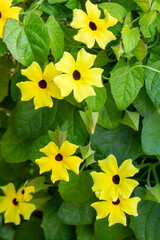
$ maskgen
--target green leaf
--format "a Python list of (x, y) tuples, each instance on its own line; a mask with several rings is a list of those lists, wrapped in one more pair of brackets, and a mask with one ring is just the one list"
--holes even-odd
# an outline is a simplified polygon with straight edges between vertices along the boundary
[[(132, 229), (134, 233), (137, 240), (148, 240), (150, 239), (159, 240), (160, 230), (160, 220), (159, 216), (160, 208), (160, 204), (154, 202), (143, 200), (141, 200), (139, 204), (138, 205), (138, 217), (135, 217), (131, 216), (130, 219), (131, 219), (130, 226)], [(143, 188), (137, 188), (135, 192), (135, 195), (140, 197), (143, 198), (145, 192)]]
[(159, 203), (160, 203), (160, 185), (158, 184), (157, 183), (154, 187), (150, 187), (146, 186), (147, 191), (146, 194), (143, 199), (156, 202)]
[(24, 140), (20, 138), (17, 137), (13, 132), (11, 126), (9, 126), (7, 130), (3, 136), (1, 146), (1, 152), (2, 156), (6, 162), (15, 163), (26, 161), (28, 158), (28, 149), (32, 142), (31, 140)]
[(45, 153), (40, 152), (39, 150), (44, 147), (51, 141), (48, 135), (49, 134), (45, 135), (44, 135), (36, 139), (33, 143), (29, 148), (28, 151), (28, 155), (29, 159), (35, 163), (35, 160), (40, 158), (45, 155), (43, 154)]
[(0, 239), (3, 240), (12, 240), (16, 238), (14, 238), (15, 234), (15, 231), (11, 226), (7, 225), (3, 225), (1, 226), (0, 227)]
[(51, 5), (46, 2), (48, 1), (43, 1), (43, 3), (39, 5), (40, 6), (36, 9), (42, 11), (50, 15), (52, 15), (56, 18), (63, 18), (61, 19), (71, 18), (72, 16), (72, 11), (68, 9), (68, 8), (64, 6), (64, 3), (63, 5), (59, 4), (55, 4)]
[(70, 176), (69, 182), (61, 181), (59, 185), (59, 192), (64, 201), (66, 201), (76, 203), (83, 203), (91, 201), (92, 201), (93, 198), (95, 201), (95, 196), (91, 189), (93, 182), (90, 173), (90, 171), (82, 171), (84, 172), (80, 172), (79, 175), (74, 174), (76, 173), (71, 173)]
[(7, 48), (5, 44), (1, 38), (0, 41), (0, 57), (2, 57), (7, 50)]
[(16, 231), (15, 238), (13, 239), (18, 240), (28, 240), (28, 236), (30, 240), (45, 240), (44, 236), (43, 231), (40, 225), (41, 225), (41, 220), (35, 217), (32, 217), (30, 221), (23, 222), (20, 226)]
[(85, 104), (84, 101), (80, 103), (76, 101), (73, 95), (73, 92), (71, 92), (71, 94), (66, 97), (65, 98), (66, 101), (74, 106), (78, 107), (79, 108), (83, 108)]
[(100, 160), (106, 158), (110, 154), (114, 154), (120, 164), (122, 162), (126, 159), (130, 159), (129, 158), (133, 159), (133, 160), (142, 155), (141, 149), (140, 138), (139, 134), (130, 128), (122, 125), (119, 126), (119, 127), (114, 130), (107, 130), (99, 126), (97, 126), (94, 134), (92, 135), (90, 140), (92, 149), (96, 152), (95, 156), (96, 160)]
[(122, 37), (124, 48), (125, 53), (129, 53), (130, 52), (137, 46), (140, 39), (140, 32), (138, 27), (137, 27), (130, 29), (128, 25), (124, 25), (123, 29), (122, 30)]
[(46, 178), (44, 176), (40, 176), (35, 178), (31, 180), (30, 179), (27, 183), (27, 186), (34, 186), (35, 188), (35, 192), (39, 192), (41, 190), (48, 189), (49, 186), (46, 184), (45, 185)]
[(68, 0), (48, 0), (49, 5), (50, 4), (54, 4), (57, 3), (66, 2)]
[(122, 110), (126, 109), (134, 100), (138, 94), (138, 93), (140, 89), (143, 85), (143, 69), (142, 67), (138, 67), (138, 64), (132, 65), (127, 65), (127, 64), (124, 60), (120, 60), (116, 66), (111, 72), (110, 85), (111, 83), (111, 91), (113, 95), (115, 101), (119, 109)]
[(69, 225), (88, 225), (92, 224), (95, 220), (95, 212), (93, 208), (90, 205), (86, 204), (73, 203), (67, 202), (63, 202), (58, 212), (58, 216), (63, 223)]
[(146, 93), (145, 87), (142, 87), (140, 91), (133, 103), (134, 106), (140, 114), (144, 117), (148, 117), (153, 114), (156, 110), (156, 109), (149, 97)]
[(153, 0), (132, 0), (137, 3), (137, 5), (141, 8), (143, 12), (148, 12), (150, 8), (151, 4)]
[(142, 148), (145, 154), (146, 153), (148, 155), (159, 155), (160, 153), (160, 126), (159, 121), (160, 123), (160, 117), (159, 113), (155, 112), (155, 113), (148, 118), (147, 118), (143, 120), (142, 137)]
[(84, 123), (89, 134), (93, 134), (95, 130), (96, 125), (98, 120), (99, 113), (97, 112), (91, 112), (89, 109), (87, 112), (79, 111), (81, 117)]
[(54, 199), (50, 200), (45, 208), (43, 215), (43, 219), (42, 223), (46, 240), (73, 240), (75, 236), (74, 235), (73, 227), (63, 224), (59, 218), (58, 219), (57, 210), (58, 206), (60, 203), (59, 199), (55, 198), (55, 201)]
[(66, 7), (72, 10), (76, 8), (77, 4), (77, 0), (69, 0), (68, 2), (67, 0)]
[(160, 12), (160, 4), (159, 0), (154, 0), (151, 7), (151, 10), (156, 10)]
[(41, 190), (41, 191), (34, 193), (34, 196), (30, 202), (34, 204), (35, 205), (37, 210), (42, 211), (44, 211), (45, 208), (47, 203), (52, 197), (52, 196), (48, 194), (48, 190)]
[(112, 95), (111, 92), (110, 87), (108, 82), (105, 86), (107, 91), (107, 99), (105, 104), (102, 108), (99, 113), (98, 124), (103, 127), (111, 130), (117, 128), (121, 117), (121, 113), (117, 107), (117, 105), (116, 105)]
[(32, 100), (27, 102), (23, 102), (19, 101), (15, 109), (13, 116), (13, 129), (17, 136), (18, 136), (24, 139), (39, 137), (41, 135), (47, 133), (51, 125), (54, 120), (56, 112), (56, 103), (57, 103), (54, 99), (54, 107), (52, 108), (45, 107), (35, 110), (33, 105)]
[(92, 150), (90, 144), (90, 142), (88, 145), (84, 147), (82, 146), (79, 147), (80, 149), (81, 154), (83, 159), (86, 160), (86, 166), (87, 166), (95, 162), (94, 159), (94, 157), (95, 151)]
[(78, 225), (77, 224), (76, 229), (77, 240), (95, 240), (94, 234), (94, 230), (92, 224), (91, 226), (83, 225)]
[(109, 58), (105, 50), (100, 51), (97, 55), (94, 63), (94, 67), (100, 67), (100, 68), (113, 61), (112, 60), (112, 59)]
[[(146, 89), (149, 96), (157, 109), (159, 109), (160, 107), (160, 73), (158, 73), (152, 70), (148, 69), (146, 69), (145, 72), (145, 79)], [(159, 56), (152, 54), (151, 55), (149, 59), (148, 66), (158, 70), (160, 70), (160, 61)]]
[(54, 131), (55, 132), (49, 130), (48, 133), (49, 136), (51, 140), (52, 141), (60, 148), (63, 143), (67, 138), (67, 131), (64, 132), (60, 131), (59, 127), (58, 129)]
[(22, 26), (19, 22), (14, 19), (8, 19), (6, 25), (5, 24), (4, 40), (5, 44), (6, 42), (7, 47), (13, 56), (17, 61), (21, 63), (25, 66), (28, 66), (34, 61), (38, 62), (39, 64), (43, 64), (47, 57), (49, 53), (49, 37), (47, 28), (43, 21), (36, 15), (31, 12), (31, 13), (27, 14), (24, 21), (24, 25)]
[(136, 131), (140, 130), (139, 129), (139, 118), (140, 114), (137, 112), (131, 112), (127, 110), (125, 110), (125, 114), (124, 118), (120, 120), (120, 124), (121, 123), (128, 126), (132, 128)]
[(106, 218), (105, 219), (101, 219), (95, 222), (95, 236), (96, 240), (114, 240), (116, 239), (123, 240), (132, 235), (132, 231), (127, 227), (124, 227), (124, 226), (120, 224), (116, 224), (110, 227), (108, 226), (108, 222)]
[(157, 24), (156, 21), (151, 24), (147, 26), (143, 25), (141, 25), (140, 30), (142, 33), (145, 39), (146, 38), (150, 38), (155, 36), (156, 32), (156, 28)]
[(56, 19), (52, 16), (50, 16), (47, 21), (46, 26), (47, 26), (50, 38), (50, 45), (52, 53), (55, 59), (55, 62), (59, 61), (62, 56), (64, 48), (64, 34)]
[(142, 39), (140, 39), (137, 46), (134, 48), (133, 53), (138, 61), (143, 61), (143, 60), (146, 56), (148, 52), (147, 49), (147, 48)]
[(85, 100), (87, 104), (88, 109), (94, 112), (99, 112), (100, 110), (104, 105), (107, 98), (107, 95), (105, 87), (101, 88), (98, 88), (94, 87), (94, 90), (96, 94), (96, 96), (92, 96), (85, 99)]
[(8, 86), (9, 88), (8, 84), (9, 86), (10, 74), (9, 75), (7, 67), (8, 63), (8, 59), (9, 61), (8, 57), (4, 56), (5, 57), (1, 57), (0, 60), (0, 102), (2, 102), (2, 101), (8, 94)]
[(157, 17), (157, 13), (156, 10), (152, 10), (154, 11), (151, 11), (145, 14), (140, 18), (139, 23), (140, 25), (144, 25), (147, 26), (153, 23)]
[(116, 3), (112, 3), (110, 2), (108, 3), (100, 3), (99, 6), (101, 8), (104, 10), (105, 8), (110, 14), (110, 15), (116, 18), (121, 22), (123, 22), (123, 18), (127, 15), (127, 10), (126, 12), (125, 8), (120, 5)]
[(117, 60), (119, 60), (121, 56), (122, 54), (123, 56), (124, 51), (122, 46), (122, 42), (121, 41), (118, 45), (114, 46), (111, 47), (113, 51), (117, 58)]

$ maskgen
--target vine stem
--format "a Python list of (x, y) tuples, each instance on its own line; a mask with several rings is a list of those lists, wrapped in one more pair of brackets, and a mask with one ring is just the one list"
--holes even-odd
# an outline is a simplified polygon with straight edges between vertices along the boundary
[[(124, 76), (134, 69), (137, 68), (141, 67), (149, 69), (155, 72), (160, 73), (160, 71), (154, 68), (148, 66), (142, 65), (138, 65), (134, 66), (126, 72), (120, 75), (118, 75), (111, 78), (113, 79)], [(108, 78), (102, 75), (103, 78), (107, 80), (110, 80), (110, 78)]]

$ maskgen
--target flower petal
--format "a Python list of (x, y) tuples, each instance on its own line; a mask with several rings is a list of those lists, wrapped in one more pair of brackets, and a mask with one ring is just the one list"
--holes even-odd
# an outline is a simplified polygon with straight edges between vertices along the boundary
[(138, 186), (139, 183), (135, 180), (129, 179), (124, 179), (120, 180), (119, 190), (119, 194), (123, 196), (125, 198), (129, 198), (135, 187)]
[(82, 73), (84, 71), (82, 70), (87, 70), (92, 67), (96, 58), (96, 55), (90, 54), (83, 49), (85, 48), (81, 48), (77, 55), (77, 57), (76, 64), (78, 68)]
[(115, 159), (114, 155), (110, 154), (107, 158), (103, 160), (99, 160), (98, 163), (98, 164), (104, 172), (105, 172), (112, 175), (112, 176), (116, 175), (118, 171), (118, 167), (116, 157)]
[(104, 201), (100, 202), (96, 202), (90, 205), (96, 210), (97, 214), (96, 220), (97, 218), (97, 220), (100, 219), (107, 217), (107, 216), (110, 212), (111, 208), (110, 210), (110, 202), (108, 201)]
[(73, 155), (76, 151), (77, 147), (78, 148), (80, 147), (76, 145), (69, 142), (70, 141), (67, 141), (63, 142), (63, 143), (60, 149), (60, 153), (64, 156), (67, 157)]
[(106, 28), (108, 28), (114, 26), (118, 21), (116, 18), (112, 17), (106, 9), (104, 11), (105, 16)]
[(77, 102), (81, 102), (89, 96), (94, 96), (96, 95), (94, 90), (93, 87), (86, 83), (81, 81), (82, 82), (77, 82), (79, 83), (75, 84), (73, 92), (74, 92), (74, 98), (75, 98)]
[(85, 81), (89, 84), (93, 86), (99, 87), (103, 87), (102, 81), (101, 79), (101, 75), (103, 71), (103, 69), (99, 68), (93, 68), (91, 69), (87, 69), (89, 70), (83, 73), (82, 74), (82, 78), (83, 76), (85, 77)]
[(54, 62), (50, 62), (45, 68), (43, 75), (43, 79), (44, 79), (48, 82), (46, 83), (53, 81), (53, 79), (57, 76), (61, 74), (61, 72), (57, 70), (54, 64), (52, 63)]
[(64, 73), (72, 73), (75, 69), (75, 61), (71, 54), (67, 52), (64, 52), (62, 57), (59, 62), (55, 64), (57, 70), (58, 70)]
[(70, 25), (72, 28), (76, 28), (76, 29), (85, 27), (89, 25), (89, 21), (88, 17), (86, 13), (80, 9), (74, 9), (73, 12), (73, 19)]
[(47, 172), (51, 170), (53, 166), (53, 159), (52, 159), (49, 157), (41, 157), (40, 159), (36, 159), (35, 161), (39, 166), (40, 170), (40, 174), (45, 173), (43, 172)]
[(4, 10), (8, 9), (11, 5), (13, 0), (1, 0), (1, 7), (2, 5)]
[(5, 221), (3, 222), (7, 223), (11, 223), (9, 222), (15, 223), (15, 225), (19, 225), (20, 223), (20, 219), (19, 210), (17, 206), (13, 206), (11, 205), (6, 211), (4, 214), (4, 219)]
[(49, 94), (47, 94), (47, 93), (43, 88), (42, 92), (41, 90), (37, 92), (35, 96), (33, 101), (34, 103), (35, 109), (37, 109), (43, 107), (50, 107), (50, 109), (53, 105), (53, 101)]
[(102, 173), (92, 172), (90, 173), (93, 179), (94, 184), (92, 188), (93, 191), (101, 191), (107, 187), (109, 182), (108, 181), (108, 175), (106, 173)]
[(51, 179), (54, 184), (55, 181), (62, 180), (69, 181), (69, 175), (67, 171), (60, 162), (59, 164), (55, 165), (53, 169), (52, 168), (52, 172)]
[(73, 79), (71, 75), (69, 74), (62, 74), (62, 75), (55, 77), (54, 81), (55, 83), (59, 88), (63, 97), (65, 97), (69, 95), (73, 89), (74, 85)]
[(37, 84), (35, 82), (29, 81), (25, 81), (27, 82), (20, 82), (15, 85), (20, 89), (22, 94), (21, 101), (28, 101), (34, 97), (36, 93), (37, 89)]
[(5, 196), (0, 196), (0, 213), (1, 213), (7, 210), (11, 202), (10, 199)]
[(26, 76), (27, 78), (33, 81), (39, 82), (37, 81), (43, 80), (42, 70), (41, 69), (38, 63), (37, 62), (33, 62), (27, 69), (22, 69), (21, 71), (22, 75)]
[(47, 144), (44, 148), (40, 149), (40, 152), (42, 152), (48, 156), (49, 157), (55, 157), (55, 154), (56, 156), (59, 152), (60, 151), (56, 144), (53, 142), (49, 142), (51, 143)]
[(125, 177), (131, 177), (135, 175), (135, 174), (139, 172), (139, 170), (133, 166), (132, 161), (131, 159), (127, 159), (129, 160), (125, 160), (121, 165), (119, 168), (118, 172), (120, 176)]
[(109, 223), (109, 226), (111, 226), (115, 224), (116, 223), (120, 223), (124, 225), (125, 226), (127, 225), (126, 221), (126, 217), (124, 213), (120, 208), (120, 207), (116, 205), (117, 206), (112, 207), (112, 209), (108, 219)]
[(46, 85), (48, 85), (47, 90), (48, 94), (55, 98), (59, 99), (63, 99), (62, 94), (61, 96), (61, 92), (57, 85), (56, 86), (55, 82), (50, 82)]
[(138, 203), (141, 199), (138, 197), (132, 197), (134, 198), (126, 199), (122, 199), (120, 200), (121, 204), (121, 209), (125, 212), (130, 215), (137, 216), (138, 216), (137, 209), (137, 205)]
[(77, 174), (79, 174), (79, 169), (80, 165), (83, 161), (84, 160), (76, 156), (72, 156), (64, 158), (63, 164), (66, 169), (71, 170)]
[(2, 190), (6, 196), (10, 197), (11, 198), (15, 198), (16, 194), (15, 187), (13, 183), (10, 183), (4, 186), (1, 186), (0, 189), (2, 189)]
[(4, 31), (4, 27), (6, 22), (6, 20), (0, 20), (0, 38), (3, 38)]
[(112, 32), (108, 30), (103, 31), (101, 30), (98, 31), (98, 29), (95, 34), (95, 38), (97, 42), (100, 47), (100, 48), (105, 49), (106, 45), (110, 42), (114, 40), (116, 40), (116, 38)]
[(95, 36), (94, 32), (90, 29), (88, 28), (90, 27), (86, 27), (81, 29), (80, 29), (77, 34), (77, 35), (74, 36), (74, 38), (75, 40), (86, 44), (88, 48), (92, 48), (94, 46), (95, 42)]
[(19, 13), (21, 10), (21, 8), (19, 7), (11, 7), (13, 8), (9, 8), (6, 12), (6, 18), (10, 18), (14, 19), (19, 20)]
[(25, 220), (29, 220), (32, 213), (36, 208), (36, 206), (34, 204), (22, 202), (19, 204), (20, 214), (22, 214), (22, 216), (23, 216)]
[(86, 8), (89, 18), (93, 19), (98, 18), (100, 17), (101, 13), (101, 12), (98, 8), (97, 4), (93, 4), (88, 0), (87, 0), (86, 5), (85, 3)]

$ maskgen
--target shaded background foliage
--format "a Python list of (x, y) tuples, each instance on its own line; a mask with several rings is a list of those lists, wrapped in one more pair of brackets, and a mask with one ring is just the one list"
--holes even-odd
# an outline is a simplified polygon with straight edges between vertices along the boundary
[[(19, 71), (28, 66), (34, 61), (38, 62), (42, 68), (50, 61), (58, 62), (64, 51), (68, 51), (75, 57), (80, 48), (86, 46), (72, 39), (78, 30), (70, 28), (73, 8), (80, 8), (85, 11), (85, 0), (64, 0), (26, 1), (14, 0), (12, 4), (23, 8), (20, 14), (20, 23), (13, 19), (8, 19), (5, 28), (4, 39), (0, 41), (0, 137), (1, 143), (0, 166), (0, 185), (4, 185), (10, 182), (14, 182), (17, 188), (26, 181), (36, 187), (33, 201), (38, 207), (29, 221), (23, 221), (19, 227), (9, 224), (4, 225), (2, 213), (0, 217), (0, 240), (26, 240), (30, 239), (39, 240), (96, 240), (135, 239), (140, 240), (159, 239), (160, 223), (159, 219), (160, 209), (159, 163), (160, 155), (160, 117), (159, 113), (160, 101), (160, 73), (155, 71), (151, 67), (160, 71), (160, 42), (159, 38), (160, 32), (160, 4), (158, 0), (131, 0), (91, 1), (103, 9), (107, 9), (112, 16), (116, 17), (120, 21), (110, 30), (116, 35), (117, 39), (108, 44), (105, 50), (100, 50), (97, 45), (91, 50), (86, 51), (97, 55), (94, 66), (104, 68), (104, 88), (95, 88), (96, 96), (88, 98), (80, 104), (75, 101), (72, 94), (62, 100), (54, 100), (54, 106), (50, 109), (46, 107), (34, 111), (33, 101), (25, 102), (20, 101), (20, 92), (15, 84), (26, 79)], [(140, 187), (136, 191), (136, 195), (140, 196), (142, 200), (138, 207), (139, 217), (128, 217), (128, 227), (117, 224), (109, 228), (107, 219), (95, 220), (95, 212), (89, 205), (96, 200), (91, 188), (93, 183), (89, 173), (92, 169), (98, 170), (97, 160), (104, 159), (110, 153), (114, 154), (120, 164), (127, 158), (133, 159), (136, 166), (140, 169), (140, 173), (135, 176), (140, 183)], [(70, 182), (51, 183), (49, 173), (39, 176), (39, 169), (34, 160), (44, 155), (38, 151), (52, 140), (56, 141), (60, 133), (58, 128), (67, 133), (67, 139), (71, 142), (81, 146), (79, 152), (86, 160), (86, 168), (77, 175), (70, 173)]]

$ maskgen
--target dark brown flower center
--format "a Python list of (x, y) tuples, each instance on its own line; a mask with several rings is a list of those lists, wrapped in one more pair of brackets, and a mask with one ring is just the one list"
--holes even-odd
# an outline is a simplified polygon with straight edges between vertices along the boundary
[(74, 80), (80, 80), (81, 76), (80, 72), (76, 70), (73, 72), (73, 76)]
[(47, 82), (44, 80), (42, 80), (38, 82), (39, 87), (43, 89), (45, 89), (47, 86)]
[(118, 205), (120, 202), (120, 200), (118, 198), (117, 201), (112, 201), (113, 206), (114, 205)]
[(2, 18), (2, 13), (0, 11), (0, 18)]
[(95, 23), (93, 22), (89, 22), (89, 25), (90, 29), (94, 31), (97, 30), (97, 27)]
[(56, 155), (55, 158), (56, 161), (62, 161), (63, 159), (63, 157), (60, 153)]
[(13, 202), (13, 204), (17, 206), (19, 202), (18, 202), (16, 198), (14, 198), (12, 202)]
[(119, 184), (120, 180), (120, 179), (119, 175), (114, 175), (112, 178), (113, 183), (115, 184)]
[(25, 192), (24, 188), (21, 192), (23, 195)]

